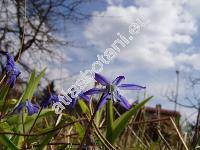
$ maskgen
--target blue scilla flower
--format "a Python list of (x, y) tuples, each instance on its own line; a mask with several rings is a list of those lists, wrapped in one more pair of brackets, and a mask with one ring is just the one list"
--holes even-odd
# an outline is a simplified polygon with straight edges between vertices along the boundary
[(41, 103), (41, 107), (47, 108), (46, 107), (53, 102), (59, 102), (59, 99), (57, 95), (55, 94), (50, 94), (52, 95), (48, 96), (46, 100)]
[(74, 98), (72, 98), (72, 101), (69, 106), (70, 108), (74, 108), (78, 100), (78, 99), (82, 99), (86, 101), (87, 102), (91, 101), (90, 100), (90, 98), (82, 92), (78, 94), (78, 97)]
[(31, 116), (36, 113), (38, 113), (39, 106), (38, 106), (35, 104), (31, 103), (31, 101), (27, 100), (26, 101), (19, 104), (16, 109), (16, 110), (19, 114), (24, 107), (27, 109), (29, 117), (30, 116)]
[(111, 99), (116, 101), (120, 103), (119, 104), (127, 110), (128, 110), (132, 107), (131, 106), (126, 99), (126, 98), (119, 93), (119, 90), (139, 90), (147, 88), (139, 85), (133, 84), (120, 84), (122, 80), (126, 79), (125, 78), (124, 76), (120, 76), (116, 78), (116, 79), (111, 82), (109, 82), (106, 78), (99, 74), (95, 73), (95, 80), (104, 87), (102, 88), (93, 88), (89, 90), (84, 93), (86, 95), (91, 95), (96, 94), (103, 93), (103, 97), (98, 107), (99, 110), (105, 103), (106, 103), (107, 99)]
[(0, 53), (6, 55), (7, 59), (7, 62), (4, 68), (6, 72), (7, 78), (8, 76), (7, 84), (12, 88), (15, 84), (17, 78), (21, 73), (15, 64), (15, 62), (13, 56), (7, 52), (3, 52), (1, 51)]
[[(70, 109), (71, 107), (71, 109), (74, 108), (78, 100), (78, 99), (82, 99), (86, 101), (87, 102), (91, 101), (90, 100), (90, 98), (82, 92), (80, 92), (77, 97), (72, 98), (74, 97), (70, 96), (72, 95), (68, 93), (67, 96), (62, 94), (60, 95), (61, 97), (65, 102), (62, 102), (68, 105)], [(60, 101), (62, 101), (61, 99)]]

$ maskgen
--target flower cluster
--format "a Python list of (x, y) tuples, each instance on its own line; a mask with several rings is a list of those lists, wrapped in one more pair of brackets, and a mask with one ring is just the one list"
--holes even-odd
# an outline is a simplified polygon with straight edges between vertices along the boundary
[(12, 89), (15, 84), (17, 78), (21, 73), (15, 64), (14, 57), (10, 54), (7, 52), (3, 52), (1, 51), (0, 53), (6, 55), (7, 59), (7, 61), (6, 65), (3, 66), (5, 66), (4, 69), (6, 71), (7, 79), (8, 77), (7, 83)]
[[(121, 81), (125, 79), (125, 77), (123, 76), (119, 76), (111, 82), (101, 75), (97, 73), (95, 73), (94, 79), (102, 86), (101, 88), (97, 88), (95, 87), (85, 92), (79, 92), (78, 97), (74, 97), (70, 94), (64, 95), (51, 94), (49, 97), (40, 104), (41, 108), (45, 108), (53, 102), (54, 102), (53, 107), (54, 110), (59, 110), (60, 107), (61, 111), (65, 108), (62, 104), (69, 105), (70, 108), (74, 108), (78, 100), (78, 99), (82, 99), (89, 103), (90, 100), (90, 96), (94, 95), (95, 94), (102, 94), (102, 98), (98, 106), (98, 110), (99, 109), (107, 102), (108, 99), (114, 100), (112, 101), (117, 102), (128, 111), (131, 107), (131, 106), (123, 95), (120, 94), (120, 90), (141, 90), (147, 88), (142, 86), (134, 84), (121, 84)], [(7, 79), (7, 84), (12, 88), (15, 84), (17, 78), (20, 74), (21, 73), (15, 64), (14, 57), (7, 52), (0, 51), (0, 53), (6, 55), (7, 59), (7, 63), (4, 65), (4, 69), (6, 73)], [(38, 113), (39, 106), (35, 104), (31, 103), (30, 99), (25, 101), (25, 102), (20, 103), (17, 107), (17, 111), (19, 112), (24, 108), (22, 107), (26, 107), (28, 112), (28, 115), (33, 115), (34, 113)], [(59, 104), (58, 107), (54, 104)]]

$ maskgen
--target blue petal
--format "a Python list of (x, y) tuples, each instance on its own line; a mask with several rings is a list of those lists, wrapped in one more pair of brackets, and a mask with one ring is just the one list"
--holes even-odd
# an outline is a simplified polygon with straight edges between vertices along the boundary
[(9, 78), (7, 82), (8, 86), (9, 85), (12, 89), (15, 84), (16, 80), (16, 76), (14, 75), (10, 77)]
[(116, 78), (112, 83), (115, 85), (119, 85), (120, 82), (126, 78), (124, 76), (120, 76)]
[(11, 71), (12, 73), (13, 67), (12, 66), (7, 64), (5, 67), (6, 72), (8, 75)]
[(38, 107), (37, 105), (31, 103), (31, 102), (27, 100), (26, 102), (26, 106), (28, 111), (28, 115), (30, 116), (34, 114), (35, 113), (37, 113), (39, 108)]
[(73, 98), (72, 101), (69, 106), (70, 108), (74, 108), (77, 102), (77, 98)]
[(107, 99), (111, 96), (107, 93), (104, 93), (104, 95), (101, 101), (98, 106), (98, 111), (107, 101)]
[(97, 73), (95, 73), (95, 80), (102, 85), (105, 86), (109, 84), (109, 82), (106, 78), (101, 75)]
[(20, 113), (24, 105), (22, 104), (24, 103), (20, 103), (15, 109), (18, 113)]
[(126, 109), (127, 110), (128, 110), (132, 107), (131, 106), (126, 99), (126, 98), (121, 95), (120, 95), (117, 91), (115, 95), (114, 95), (117, 100), (119, 100), (120, 105)]
[(139, 85), (133, 84), (122, 84), (118, 86), (119, 89), (124, 90), (139, 90), (147, 88)]
[(88, 102), (90, 101), (90, 98), (86, 95), (84, 93), (80, 93), (79, 96), (80, 98)]
[(13, 68), (15, 64), (14, 57), (13, 56), (7, 53), (6, 55), (7, 57), (7, 64), (11, 65)]
[(6, 56), (7, 54), (7, 63), (5, 68), (6, 72), (6, 74), (8, 77), (8, 79), (7, 84), (10, 85), (11, 88), (14, 86), (17, 78), (20, 74), (21, 73), (18, 69), (15, 64), (14, 59), (11, 55), (7, 53)]
[(86, 95), (90, 95), (97, 94), (104, 92), (106, 90), (95, 88), (93, 88), (83, 93)]
[(51, 101), (58, 102), (59, 102), (59, 99), (57, 95), (53, 94), (54, 95), (51, 95), (50, 99), (51, 97)]
[(57, 95), (53, 94), (52, 95), (47, 97), (47, 99), (42, 102), (41, 105), (41, 106), (45, 108), (52, 102), (59, 102), (59, 99)]

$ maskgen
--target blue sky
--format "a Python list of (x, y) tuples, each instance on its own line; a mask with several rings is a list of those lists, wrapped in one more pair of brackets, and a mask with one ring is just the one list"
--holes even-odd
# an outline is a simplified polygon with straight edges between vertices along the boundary
[[(125, 82), (130, 83), (136, 83), (147, 86), (147, 95), (154, 95), (154, 99), (148, 104), (154, 106), (159, 102), (164, 108), (173, 109), (174, 104), (167, 101), (165, 95), (175, 89), (176, 77), (175, 70), (180, 70), (180, 76), (181, 78), (179, 102), (187, 103), (184, 99), (186, 91), (186, 78), (194, 72), (198, 75), (200, 68), (200, 48), (199, 35), (200, 16), (200, 12), (199, 8), (200, 4), (200, 0), (150, 0), (136, 0), (134, 1), (130, 0), (126, 1), (118, 0), (104, 0), (85, 5), (81, 7), (84, 12), (95, 16), (82, 23), (69, 25), (67, 24), (68, 29), (58, 35), (65, 39), (74, 41), (75, 47), (71, 47), (61, 50), (66, 59), (59, 63), (54, 74), (51, 73), (52, 78), (62, 77), (66, 77), (67, 79), (59, 84), (67, 83), (65, 85), (69, 86), (80, 72), (90, 68), (91, 64), (97, 60), (97, 54), (102, 54), (107, 47), (108, 49), (117, 36), (118, 31), (125, 36), (127, 35), (128, 27), (138, 17), (143, 16), (151, 22), (140, 32), (128, 46), (121, 50), (119, 54), (109, 65), (105, 66), (102, 74), (111, 79), (119, 75), (124, 75), (126, 78)], [(179, 107), (178, 109), (185, 115), (188, 116), (195, 111)], [(125, 93), (132, 103), (136, 96), (133, 92)]]

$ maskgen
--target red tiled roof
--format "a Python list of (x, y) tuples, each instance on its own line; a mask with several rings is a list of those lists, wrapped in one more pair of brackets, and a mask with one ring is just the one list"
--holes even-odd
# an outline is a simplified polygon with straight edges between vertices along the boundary
[[(171, 116), (180, 117), (181, 116), (179, 112), (171, 110), (165, 109), (161, 109), (160, 111), (161, 115)], [(157, 113), (157, 108), (150, 107), (146, 107), (144, 108), (147, 113)]]

